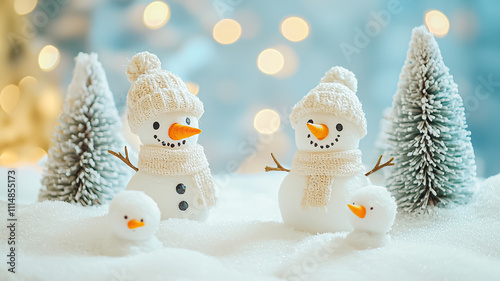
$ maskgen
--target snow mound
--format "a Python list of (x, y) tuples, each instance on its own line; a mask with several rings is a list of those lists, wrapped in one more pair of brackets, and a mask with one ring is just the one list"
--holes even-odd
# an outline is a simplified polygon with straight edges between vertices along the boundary
[[(15, 274), (8, 273), (6, 262), (0, 263), (0, 280), (227, 280), (452, 280), (496, 280), (500, 274), (500, 202), (500, 175), (484, 181), (474, 199), (467, 205), (443, 210), (431, 217), (413, 217), (406, 215), (398, 215), (391, 233), (392, 241), (383, 248), (364, 250), (352, 249), (345, 240), (347, 233), (332, 233), (313, 235), (288, 228), (281, 222), (277, 198), (279, 185), (285, 173), (274, 174), (232, 175), (222, 179), (217, 177), (219, 200), (208, 222), (199, 222), (177, 219), (162, 221), (156, 235), (164, 247), (153, 252), (123, 257), (107, 257), (99, 254), (102, 246), (102, 231), (106, 225), (107, 206), (84, 207), (61, 202), (45, 202), (17, 206), (18, 227), (16, 231), (16, 239), (18, 263)], [(9, 234), (6, 227), (1, 227), (0, 240), (5, 241)], [(0, 251), (4, 254), (7, 250), (7, 243), (0, 243)], [(6, 202), (0, 202), (0, 208), (6, 210)]]

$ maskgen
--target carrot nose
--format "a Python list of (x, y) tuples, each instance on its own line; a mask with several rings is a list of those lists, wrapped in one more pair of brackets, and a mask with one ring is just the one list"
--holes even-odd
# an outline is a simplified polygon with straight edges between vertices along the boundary
[(127, 223), (129, 229), (133, 229), (141, 227), (145, 225), (145, 223), (141, 221), (138, 221), (134, 219), (133, 219), (129, 221), (128, 224)]
[(201, 134), (201, 130), (197, 128), (194, 128), (189, 126), (183, 125), (176, 123), (175, 123), (170, 126), (168, 133), (169, 137), (174, 140), (179, 140), (187, 138), (197, 134)]
[(366, 214), (366, 208), (364, 206), (360, 205), (354, 205), (348, 204), (348, 206), (353, 213), (360, 218), (364, 218)]
[(328, 136), (329, 132), (329, 130), (327, 126), (323, 124), (317, 124), (307, 123), (307, 125), (312, 134), (319, 140), (323, 140), (324, 139)]

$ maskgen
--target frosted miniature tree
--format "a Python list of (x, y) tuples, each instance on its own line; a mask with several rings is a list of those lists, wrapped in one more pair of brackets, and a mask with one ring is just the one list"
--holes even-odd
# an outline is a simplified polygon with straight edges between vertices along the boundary
[(120, 160), (108, 153), (108, 150), (121, 150), (125, 144), (120, 132), (121, 122), (102, 66), (97, 58), (97, 53), (88, 54), (80, 53), (76, 58), (76, 64), (72, 81), (68, 89), (66, 104), (59, 118), (59, 123), (55, 130), (44, 171), (42, 181), (43, 188), (40, 194), (40, 199), (56, 200), (77, 203), (85, 206), (105, 203), (113, 198), (116, 192), (124, 189), (126, 185), (128, 167), (122, 164)]
[(391, 170), (387, 179), (388, 188), (396, 198), (399, 208), (404, 211), (429, 212), (432, 206), (442, 207), (451, 203), (465, 203), (474, 191), (476, 170), (474, 155), (469, 132), (467, 127), (462, 99), (458, 93), (458, 88), (443, 61), (437, 42), (431, 33), (426, 30), (424, 25), (413, 30), (406, 61), (401, 72), (397, 91), (394, 98), (391, 114), (391, 129), (389, 133), (390, 152), (395, 159), (395, 165)]

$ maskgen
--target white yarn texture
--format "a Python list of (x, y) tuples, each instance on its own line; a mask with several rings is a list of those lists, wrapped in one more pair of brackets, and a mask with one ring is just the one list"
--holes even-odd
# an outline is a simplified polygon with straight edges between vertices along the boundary
[(128, 110), (127, 114), (130, 127), (132, 132), (136, 133), (140, 125), (146, 121), (165, 113), (174, 112), (182, 112), (191, 113), (199, 119), (204, 112), (203, 104), (198, 97), (191, 93), (182, 79), (175, 74), (169, 71), (161, 69), (161, 63), (157, 56), (148, 52), (142, 52), (134, 56), (130, 62), (126, 72), (129, 80), (132, 84), (127, 97), (127, 104)]
[(330, 113), (336, 116), (342, 117), (356, 125), (362, 137), (366, 136), (367, 130), (367, 124), (364, 112), (363, 113), (362, 105), (355, 93), (357, 89), (357, 81), (354, 74), (350, 71), (342, 67), (337, 66), (330, 69), (321, 80), (319, 85), (314, 88), (303, 98), (295, 105), (290, 116), (292, 127), (295, 128), (301, 117), (306, 114), (315, 112)]
[(173, 150), (155, 146), (141, 146), (139, 154), (138, 170), (157, 175), (161, 175), (178, 176), (187, 175), (191, 176), (196, 186), (200, 193), (201, 198), (203, 202), (200, 202), (202, 207), (212, 206), (215, 205), (215, 200), (214, 183), (210, 172), (209, 165), (202, 146), (198, 144), (193, 146), (181, 149)]
[(321, 153), (301, 151), (297, 151), (293, 160), (291, 171), (301, 175), (308, 176), (308, 185), (304, 191), (304, 195), (301, 204), (304, 208), (317, 207), (325, 209), (330, 199), (332, 185), (335, 177), (344, 176), (353, 176), (362, 172), (364, 169), (361, 158), (361, 151), (358, 149), (353, 149), (340, 152), (321, 152)]

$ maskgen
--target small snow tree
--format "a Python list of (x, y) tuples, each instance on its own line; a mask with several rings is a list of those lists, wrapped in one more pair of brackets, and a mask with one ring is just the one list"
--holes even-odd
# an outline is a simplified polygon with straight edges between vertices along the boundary
[(474, 191), (476, 170), (474, 155), (469, 132), (467, 127), (462, 100), (458, 93), (458, 88), (443, 61), (437, 42), (431, 33), (426, 30), (425, 26), (414, 28), (406, 60), (401, 72), (397, 91), (394, 98), (391, 114), (391, 129), (389, 133), (390, 154), (395, 158), (395, 165), (389, 173), (387, 180), (388, 188), (396, 198), (399, 208), (404, 211), (429, 212), (432, 206), (442, 207), (451, 203), (465, 203)]
[(123, 165), (119, 159), (108, 153), (108, 150), (121, 150), (125, 145), (124, 140), (120, 132), (121, 123), (106, 77), (104, 70), (95, 53), (89, 54), (80, 53), (76, 58), (76, 64), (72, 81), (69, 86), (66, 103), (55, 130), (44, 171), (42, 181), (43, 188), (40, 193), (40, 199), (57, 200), (80, 204), (84, 206), (102, 204), (112, 199), (115, 193), (125, 188), (125, 182), (127, 178), (127, 166)]

